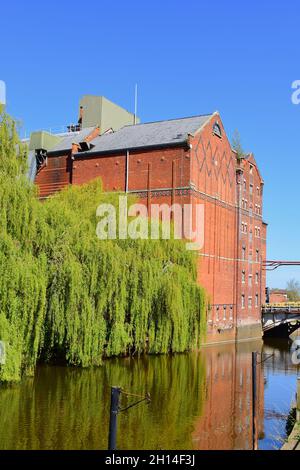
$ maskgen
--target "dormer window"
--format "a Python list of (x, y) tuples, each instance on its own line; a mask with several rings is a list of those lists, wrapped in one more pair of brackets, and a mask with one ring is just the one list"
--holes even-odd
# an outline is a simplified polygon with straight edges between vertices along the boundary
[(222, 133), (221, 128), (218, 122), (216, 121), (213, 126), (213, 133), (220, 138), (222, 138)]
[(86, 141), (82, 141), (84, 142), (80, 142), (79, 147), (79, 152), (83, 152), (91, 150), (91, 149), (96, 146), (91, 143)]

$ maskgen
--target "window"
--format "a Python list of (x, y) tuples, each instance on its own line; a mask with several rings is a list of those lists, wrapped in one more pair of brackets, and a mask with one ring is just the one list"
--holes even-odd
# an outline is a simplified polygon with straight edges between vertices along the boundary
[(233, 318), (233, 306), (230, 306), (230, 320), (234, 319)]
[(249, 296), (248, 301), (248, 307), (251, 308), (252, 308), (252, 298), (253, 297)]
[(259, 274), (260, 273), (256, 272), (255, 277), (255, 283), (258, 284), (259, 282)]
[(253, 185), (251, 182), (250, 186), (249, 190), (250, 188), (250, 195), (253, 195)]
[(252, 176), (253, 173), (253, 165), (250, 164), (250, 166), (249, 171)]
[(219, 306), (217, 306), (216, 309), (216, 320), (218, 323), (219, 319)]
[(259, 305), (259, 296), (260, 295), (256, 294), (255, 299), (255, 307), (257, 308)]
[(252, 274), (250, 274), (249, 277), (248, 281), (249, 285), (249, 287), (252, 287)]
[(244, 184), (243, 182), (244, 187), (244, 191), (246, 191), (247, 187), (247, 183), (245, 179), (244, 180)]
[(224, 305), (223, 310), (223, 320), (226, 320), (226, 305)]
[(257, 227), (256, 225), (255, 230), (255, 237), (260, 238), (261, 231), (260, 227)]
[(256, 189), (257, 195), (259, 198), (260, 194), (260, 188), (258, 187)]
[(247, 199), (242, 198), (242, 208), (246, 210), (247, 210), (248, 204), (248, 203)]
[(220, 138), (222, 137), (222, 133), (221, 128), (218, 122), (216, 121), (213, 126), (213, 133)]
[(252, 242), (253, 238), (253, 233), (251, 228), (249, 235), (249, 241)]
[(240, 372), (240, 387), (243, 387), (243, 369), (241, 369)]
[(242, 260), (246, 260), (246, 247), (244, 247), (246, 246), (242, 247)]
[(245, 283), (245, 272), (243, 269), (242, 274), (242, 283)]
[(244, 309), (245, 309), (245, 297), (244, 293), (241, 297), (241, 308)]
[(259, 251), (257, 248), (256, 253), (256, 262), (259, 262)]
[(248, 232), (248, 224), (244, 222), (242, 222), (241, 225), (241, 232), (247, 234)]

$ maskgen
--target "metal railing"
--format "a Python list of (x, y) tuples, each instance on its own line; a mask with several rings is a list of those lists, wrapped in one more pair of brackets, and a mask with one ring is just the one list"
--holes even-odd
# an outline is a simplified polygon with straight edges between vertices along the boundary
[(288, 302), (284, 303), (262, 304), (262, 312), (265, 313), (272, 313), (281, 312), (294, 314), (295, 313), (300, 313), (300, 302)]

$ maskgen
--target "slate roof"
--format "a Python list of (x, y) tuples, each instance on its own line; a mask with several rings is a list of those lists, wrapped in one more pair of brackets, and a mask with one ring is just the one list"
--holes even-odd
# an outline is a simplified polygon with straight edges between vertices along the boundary
[(209, 121), (212, 115), (213, 114), (205, 115), (184, 118), (132, 125), (128, 125), (115, 132), (106, 134), (95, 138), (92, 142), (93, 146), (91, 150), (77, 154), (77, 156), (82, 156), (97, 153), (114, 152), (112, 151), (136, 149), (141, 148), (182, 144), (186, 142), (189, 134), (193, 134)]
[(87, 127), (89, 128), (85, 128), (80, 131), (75, 133), (71, 133), (66, 137), (64, 138), (47, 153), (49, 153), (67, 150), (71, 150), (73, 142), (74, 143), (78, 143), (82, 142), (94, 131), (96, 127)]

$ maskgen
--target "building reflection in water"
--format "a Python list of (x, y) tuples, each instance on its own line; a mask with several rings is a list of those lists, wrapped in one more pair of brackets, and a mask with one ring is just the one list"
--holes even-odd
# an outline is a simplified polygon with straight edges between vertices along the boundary
[[(253, 428), (252, 419), (252, 351), (262, 352), (262, 341), (257, 342), (243, 343), (237, 345), (229, 344), (222, 346), (213, 346), (203, 349), (202, 353), (205, 358), (206, 374), (205, 404), (203, 414), (196, 423), (193, 435), (194, 448), (201, 450), (222, 450), (241, 449), (245, 450), (253, 448), (252, 432)], [(256, 414), (257, 418), (256, 447), (259, 439), (263, 434), (264, 418), (264, 384), (263, 367), (259, 353), (257, 369), (257, 383)]]
[[(157, 450), (162, 449), (252, 449), (252, 402), (251, 351), (261, 352), (262, 342), (256, 343), (231, 344), (204, 348), (200, 353), (169, 356), (147, 356), (139, 358), (127, 358), (104, 361), (103, 367), (85, 370), (63, 367), (46, 366), (38, 367), (34, 379), (25, 379), (21, 384), (11, 387), (0, 389), (0, 449), (106, 449), (107, 441), (111, 385), (119, 385), (127, 391), (139, 394), (149, 392), (151, 396), (151, 405), (141, 404), (119, 415), (117, 444), (120, 450), (143, 449)], [(257, 439), (263, 431), (264, 385), (262, 366), (257, 365)], [(122, 398), (122, 408), (132, 403), (132, 399)]]

